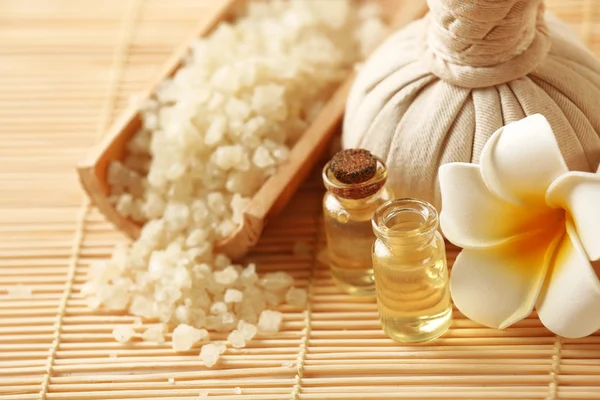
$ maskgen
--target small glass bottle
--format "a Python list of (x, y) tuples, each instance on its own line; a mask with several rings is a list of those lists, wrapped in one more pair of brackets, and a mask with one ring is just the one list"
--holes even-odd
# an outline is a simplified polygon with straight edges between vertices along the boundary
[(375, 238), (371, 225), (371, 220), (376, 209), (393, 197), (385, 187), (387, 169), (383, 161), (366, 150), (360, 149), (349, 149), (337, 153), (323, 169), (323, 179), (327, 192), (324, 197), (323, 203), (325, 228), (327, 240), (329, 263), (332, 275), (338, 287), (350, 294), (361, 296), (375, 296), (375, 291), (371, 253), (372, 245)]
[(446, 332), (452, 320), (452, 308), (449, 290), (447, 265), (444, 241), (438, 230), (438, 213), (432, 205), (423, 201), (412, 199), (396, 199), (383, 204), (376, 212), (372, 221), (373, 229), (377, 238), (373, 246), (373, 264), (377, 293), (377, 300), (380, 318), (384, 332), (392, 339), (403, 342), (420, 342), (432, 340)]

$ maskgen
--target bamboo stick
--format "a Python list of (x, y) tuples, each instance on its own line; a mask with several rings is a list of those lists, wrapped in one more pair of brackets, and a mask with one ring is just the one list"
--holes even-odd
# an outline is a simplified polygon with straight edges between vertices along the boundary
[[(90, 6), (85, 2), (54, 1), (52, 7), (38, 7), (36, 3), (8, 0), (0, 6), (5, 37), (0, 39), (0, 182), (4, 190), (0, 200), (0, 399), (40, 399), (40, 383), (47, 379), (45, 399), (196, 399), (200, 390), (208, 390), (212, 399), (287, 399), (296, 394), (298, 399), (398, 398), (465, 399), (547, 399), (555, 388), (559, 399), (597, 399), (600, 388), (600, 335), (560, 341), (543, 327), (535, 314), (502, 332), (480, 327), (455, 311), (451, 331), (431, 344), (405, 345), (389, 340), (379, 329), (376, 305), (372, 299), (351, 299), (336, 288), (325, 265), (313, 265), (314, 252), (325, 246), (319, 213), (322, 190), (318, 170), (297, 195), (290, 208), (268, 226), (257, 249), (247, 256), (248, 261), (258, 261), (260, 271), (288, 270), (296, 279), (298, 285), (311, 289), (310, 321), (300, 308), (285, 307), (284, 331), (279, 335), (256, 338), (243, 349), (228, 349), (214, 370), (203, 367), (198, 356), (200, 343), (188, 352), (173, 353), (169, 342), (159, 345), (138, 341), (123, 346), (112, 339), (111, 329), (114, 324), (134, 324), (135, 319), (120, 311), (88, 310), (81, 289), (91, 262), (108, 257), (115, 243), (125, 241), (94, 209), (78, 224), (77, 217), (83, 197), (73, 173), (73, 164), (94, 141), (99, 109), (111, 98), (103, 112), (107, 115), (130, 106), (132, 94), (139, 93), (158, 64), (194, 23), (198, 11), (212, 0), (146, 0), (120, 73), (109, 77), (115, 49), (115, 33), (121, 22), (122, 2), (110, 0)], [(585, 30), (594, 49), (600, 50), (600, 41), (592, 28), (591, 1), (584, 2), (588, 9), (582, 16), (583, 3), (564, 0), (547, 0), (548, 7), (572, 22), (586, 21)], [(74, 255), (79, 259), (73, 270), (71, 291), (56, 336), (57, 309), (63, 296), (69, 261)], [(30, 298), (11, 298), (7, 291), (17, 282), (34, 290)], [(301, 239), (311, 247), (311, 255), (293, 255), (294, 244)], [(81, 225), (80, 251), (73, 252), (73, 233)], [(448, 247), (448, 257), (451, 264), (459, 249)], [(48, 349), (53, 342), (57, 347), (48, 365)], [(216, 339), (225, 340), (226, 334), (210, 334)], [(241, 396), (232, 392), (236, 386), (242, 389)], [(282, 366), (285, 361), (293, 361), (292, 368)], [(121, 81), (108, 89), (110, 80)], [(40, 74), (39, 63), (47, 69)]]

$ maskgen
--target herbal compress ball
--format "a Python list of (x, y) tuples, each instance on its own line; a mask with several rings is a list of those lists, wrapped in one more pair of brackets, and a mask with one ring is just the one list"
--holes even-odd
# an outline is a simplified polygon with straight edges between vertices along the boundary
[(570, 170), (595, 171), (600, 161), (600, 115), (597, 111), (597, 103), (600, 98), (600, 63), (577, 39), (565, 25), (546, 14), (542, 0), (428, 0), (431, 11), (426, 17), (395, 33), (376, 50), (360, 71), (349, 98), (344, 123), (343, 148), (365, 148), (384, 159), (389, 169), (389, 183), (398, 197), (418, 197), (441, 207), (437, 180), (438, 166), (450, 162), (478, 162), (482, 148), (492, 133), (504, 125), (536, 113), (541, 113), (548, 119), (556, 135), (562, 153)]

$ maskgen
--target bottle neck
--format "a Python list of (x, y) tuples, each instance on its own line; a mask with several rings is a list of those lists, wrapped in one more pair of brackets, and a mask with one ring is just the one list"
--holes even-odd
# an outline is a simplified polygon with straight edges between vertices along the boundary
[(373, 217), (372, 222), (375, 235), (390, 248), (403, 249), (419, 249), (428, 246), (435, 240), (437, 230), (439, 225), (438, 214), (435, 208), (427, 202), (415, 199), (406, 198), (388, 201), (378, 208)]

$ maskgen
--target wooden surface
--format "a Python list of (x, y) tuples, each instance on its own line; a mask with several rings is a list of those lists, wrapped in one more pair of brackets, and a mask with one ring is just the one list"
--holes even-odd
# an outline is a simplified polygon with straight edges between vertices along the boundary
[[(502, 332), (483, 328), (456, 313), (452, 328), (443, 338), (429, 345), (403, 346), (386, 338), (379, 328), (374, 302), (340, 294), (332, 283), (327, 270), (316, 262), (314, 252), (323, 245), (320, 211), (321, 187), (318, 171), (313, 174), (283, 213), (268, 226), (258, 248), (247, 257), (259, 263), (261, 271), (288, 270), (309, 290), (311, 301), (305, 311), (285, 309), (283, 332), (277, 337), (252, 341), (247, 349), (228, 350), (218, 368), (204, 369), (197, 356), (198, 348), (183, 354), (173, 354), (168, 343), (160, 346), (137, 342), (123, 347), (111, 338), (113, 324), (134, 322), (133, 318), (118, 313), (89, 311), (80, 292), (90, 261), (108, 257), (114, 244), (125, 239), (88, 203), (76, 178), (75, 163), (101, 136), (116, 115), (127, 106), (131, 98), (144, 89), (176, 45), (190, 33), (215, 0), (0, 0), (0, 265), (0, 399), (196, 399), (201, 390), (209, 390), (209, 399), (418, 399), (600, 399), (600, 334), (577, 340), (561, 340), (544, 328), (535, 315)], [(548, 8), (570, 23), (593, 50), (600, 54), (600, 4), (594, 0), (548, 0)], [(6, 291), (18, 283), (34, 289), (31, 298), (10, 299)], [(306, 242), (313, 252), (295, 256), (292, 249), (297, 241)], [(283, 365), (287, 360), (295, 363), (291, 368)]]

